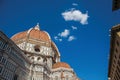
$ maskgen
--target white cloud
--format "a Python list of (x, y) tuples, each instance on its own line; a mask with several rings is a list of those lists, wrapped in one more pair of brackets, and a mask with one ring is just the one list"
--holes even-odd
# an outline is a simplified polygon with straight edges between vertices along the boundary
[(60, 43), (62, 40), (63, 39), (59, 39)]
[(62, 37), (67, 37), (70, 33), (71, 32), (67, 29), (65, 29), (64, 32), (59, 33), (58, 35)]
[(68, 41), (71, 41), (75, 39), (75, 37), (73, 36), (69, 36)]
[(57, 36), (54, 36), (54, 39), (60, 41), (61, 43), (62, 39)]
[[(57, 34), (57, 36), (54, 36), (54, 39), (60, 42), (62, 42), (62, 41), (67, 39), (67, 41), (72, 41), (76, 39), (73, 35), (70, 35), (70, 30), (66, 29), (64, 29), (64, 31), (60, 33)], [(74, 26), (70, 26), (74, 29), (73, 30), (78, 28)]]
[(77, 27), (73, 26), (71, 26), (73, 30), (77, 30)]
[(88, 12), (85, 13), (85, 14), (80, 11), (81, 10), (72, 9), (67, 11), (66, 11), (62, 13), (62, 15), (66, 22), (67, 21), (78, 21), (82, 24), (84, 24), (82, 25), (88, 24), (88, 20), (87, 22), (89, 15), (88, 17)]
[(72, 3), (73, 6), (78, 6), (78, 4), (76, 3)]
[(56, 36), (53, 38), (56, 40), (58, 40), (58, 37)]

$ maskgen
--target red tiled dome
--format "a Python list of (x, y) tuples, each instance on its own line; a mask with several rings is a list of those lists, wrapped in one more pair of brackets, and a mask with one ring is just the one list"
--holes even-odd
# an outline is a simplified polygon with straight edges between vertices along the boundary
[(72, 68), (66, 63), (62, 62), (58, 62), (54, 64), (52, 68), (53, 68), (53, 69), (62, 67), (67, 68)]
[(39, 30), (39, 25), (36, 25), (35, 27), (23, 32), (18, 33), (11, 37), (13, 38), (10, 38), (14, 41), (21, 39), (27, 38), (39, 40), (43, 41), (47, 41), (46, 42), (50, 40), (50, 37), (48, 33), (44, 31)]

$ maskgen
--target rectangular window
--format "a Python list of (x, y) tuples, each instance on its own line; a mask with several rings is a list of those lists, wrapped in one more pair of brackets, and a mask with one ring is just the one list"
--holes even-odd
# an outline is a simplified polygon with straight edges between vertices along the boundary
[(3, 57), (1, 62), (4, 64), (6, 63), (6, 59)]
[(8, 47), (7, 43), (4, 47), (4, 49), (5, 51)]
[(0, 75), (2, 72), (3, 66), (2, 68), (0, 65)]
[(12, 77), (13, 77), (13, 73), (11, 71), (9, 75), (9, 80), (13, 80)]
[(15, 74), (13, 80), (17, 80), (18, 79), (18, 75)]
[(11, 49), (8, 45), (7, 43), (4, 48), (4, 50), (5, 50), (10, 53)]
[(116, 43), (118, 47), (119, 45), (119, 43), (117, 39)]
[[(116, 71), (116, 73), (118, 80), (120, 79), (120, 76), (118, 71)], [(117, 67), (118, 69), (118, 66)]]
[(5, 66), (6, 66), (7, 69), (9, 65), (9, 61), (7, 61)]
[(6, 68), (9, 69), (14, 72), (15, 70), (15, 65), (8, 61), (6, 63)]
[(117, 62), (120, 67), (120, 60)]
[(115, 10), (116, 10), (120, 9), (120, 4), (119, 6), (120, 1), (118, 0), (113, 0), (112, 7), (113, 12)]
[(116, 55), (114, 55), (115, 59), (117, 59)]
[(117, 54), (118, 52), (117, 47), (115, 50)]
[(2, 60), (2, 56), (0, 54), (0, 63)]
[(5, 79), (6, 77), (7, 70), (5, 68), (2, 74), (2, 75)]
[(0, 42), (0, 49), (4, 49), (3, 48), (5, 44), (1, 41)]

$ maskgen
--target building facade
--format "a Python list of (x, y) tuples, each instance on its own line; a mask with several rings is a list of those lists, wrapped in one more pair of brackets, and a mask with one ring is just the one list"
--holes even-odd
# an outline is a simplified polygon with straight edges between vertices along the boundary
[(23, 53), (23, 51), (17, 47), (17, 46), (13, 41), (6, 37), (6, 35), (4, 33), (0, 32), (0, 80), (15, 80), (19, 79), (24, 80), (28, 79), (29, 71), (30, 62), (29, 64), (28, 61), (24, 55), (22, 55)]
[(108, 72), (108, 80), (120, 80), (120, 24), (115, 26), (111, 29), (111, 38), (110, 51), (109, 67)]
[(45, 31), (40, 30), (38, 23), (35, 27), (31, 28), (28, 30), (21, 32), (18, 33), (12, 36), (10, 40), (4, 33), (0, 32), (0, 80), (79, 80), (72, 68), (66, 63), (64, 62), (60, 62), (60, 53), (57, 47), (53, 41), (51, 39), (48, 33)]
[(114, 11), (120, 9), (120, 0), (113, 0), (112, 5), (112, 10)]

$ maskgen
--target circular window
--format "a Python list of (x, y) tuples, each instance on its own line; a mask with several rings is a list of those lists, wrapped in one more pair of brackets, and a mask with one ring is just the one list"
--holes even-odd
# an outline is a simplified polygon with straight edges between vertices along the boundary
[(34, 49), (36, 52), (40, 52), (40, 47), (41, 46), (37, 45), (35, 47), (34, 45)]

